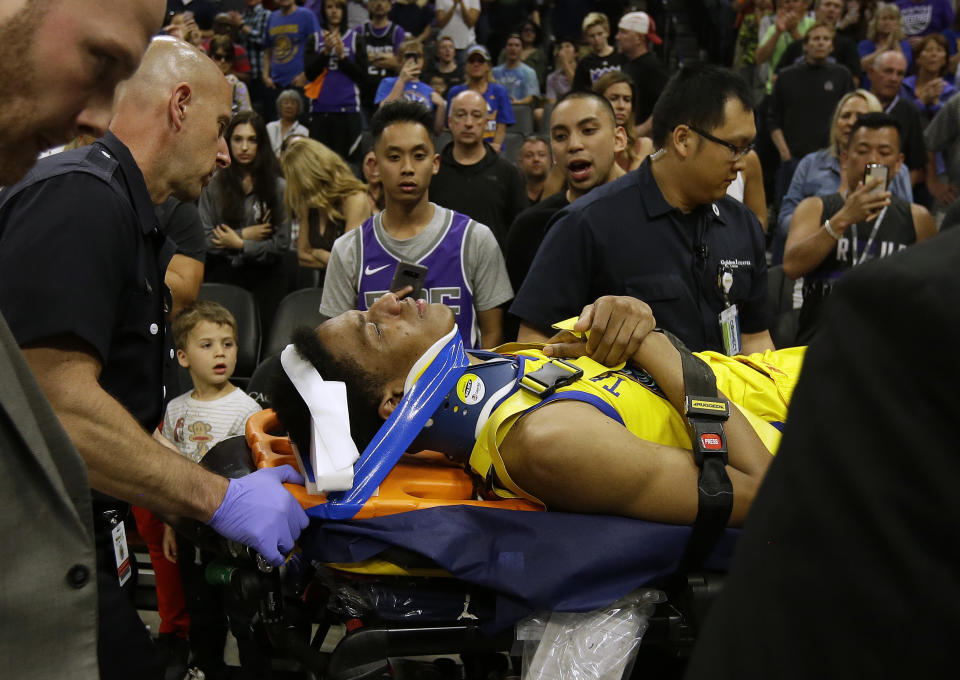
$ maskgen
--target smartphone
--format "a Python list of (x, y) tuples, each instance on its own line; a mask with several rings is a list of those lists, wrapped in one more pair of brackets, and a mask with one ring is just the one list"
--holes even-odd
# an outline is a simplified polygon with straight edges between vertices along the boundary
[(874, 193), (886, 191), (887, 186), (889, 169), (887, 165), (876, 163), (871, 163), (866, 166), (864, 178), (864, 185), (866, 185), (875, 179), (880, 179), (881, 183), (869, 193)]
[(415, 299), (425, 299), (426, 295), (425, 293), (424, 284), (428, 268), (422, 265), (400, 262), (396, 267), (390, 287), (390, 292), (396, 292), (408, 286), (413, 288), (412, 292), (407, 294)]

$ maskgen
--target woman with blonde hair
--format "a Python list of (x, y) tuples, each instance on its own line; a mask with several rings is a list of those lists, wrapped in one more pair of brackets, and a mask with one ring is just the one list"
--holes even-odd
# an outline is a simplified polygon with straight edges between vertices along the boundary
[[(864, 89), (857, 89), (844, 95), (837, 104), (831, 123), (828, 147), (808, 154), (800, 160), (787, 192), (782, 200), (777, 222), (777, 235), (785, 239), (794, 210), (804, 198), (832, 194), (840, 188), (843, 172), (840, 157), (846, 149), (851, 129), (860, 114), (882, 111), (882, 106), (876, 96)], [(890, 183), (889, 190), (896, 196), (908, 202), (914, 202), (908, 168), (902, 163), (900, 170)]]
[(864, 77), (860, 87), (864, 89), (869, 89), (869, 75), (873, 62), (882, 52), (893, 50), (901, 52), (906, 57), (909, 72), (913, 62), (913, 53), (909, 40), (907, 40), (903, 29), (900, 8), (894, 3), (879, 3), (867, 27), (866, 38), (859, 43), (858, 48), (864, 73)]
[(318, 285), (322, 285), (322, 280), (334, 241), (344, 233), (361, 225), (373, 212), (367, 196), (367, 187), (356, 177), (343, 159), (328, 147), (313, 139), (299, 138), (291, 141), (282, 158), (282, 167), (287, 183), (284, 197), (287, 210), (299, 219), (300, 229), (297, 239), (297, 253), (299, 266), (317, 270), (320, 274)]

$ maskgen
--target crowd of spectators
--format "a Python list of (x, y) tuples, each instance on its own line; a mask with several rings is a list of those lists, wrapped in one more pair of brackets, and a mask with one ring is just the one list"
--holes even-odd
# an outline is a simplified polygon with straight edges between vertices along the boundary
[[(372, 115), (383, 105), (400, 100), (419, 102), (432, 114), (437, 168), (428, 193), (433, 204), (464, 214), (492, 230), (505, 261), (526, 263), (509, 271), (517, 294), (542, 239), (513, 238), (526, 208), (571, 189), (571, 170), (562, 166), (551, 114), (568, 93), (593, 91), (608, 101), (626, 142), (615, 150), (614, 164), (624, 172), (638, 171), (659, 148), (653, 134), (655, 107), (668, 81), (685, 59), (654, 20), (665, 16), (644, 3), (471, 0), (275, 0), (263, 3), (247, 0), (244, 10), (195, 15), (172, 6), (167, 31), (208, 51), (234, 87), (234, 114), (254, 109), (266, 123), (267, 140), (286, 177), (286, 225), (270, 233), (270, 244), (285, 232), (279, 289), (289, 292), (306, 284), (321, 287), (334, 239), (356, 227), (385, 204), (369, 130)], [(958, 37), (948, 0), (901, 0), (891, 4), (869, 0), (738, 0), (718, 11), (692, 2), (690, 20), (701, 39), (699, 59), (734, 68), (753, 90), (749, 103), (757, 131), (752, 147), (735, 163), (727, 194), (744, 203), (757, 220), (768, 266), (782, 263), (796, 207), (806, 198), (856, 191), (864, 177), (846, 177), (849, 133), (861, 113), (883, 110), (896, 121), (898, 156), (890, 161), (883, 196), (923, 207), (948, 228), (956, 220), (948, 210), (960, 193), (959, 115), (954, 100)], [(256, 224), (237, 224), (237, 238), (215, 233), (205, 217), (208, 240), (208, 280), (231, 280), (255, 292), (262, 307), (276, 305), (276, 295), (263, 296), (262, 270), (245, 279), (241, 261), (263, 245), (250, 237)], [(288, 161), (283, 150), (304, 136), (320, 144), (296, 144)], [(869, 231), (880, 210), (868, 214), (858, 229)], [(507, 315), (507, 330), (517, 329), (517, 319)], [(224, 182), (217, 181), (205, 193), (213, 195)], [(705, 25), (716, 37), (703, 39)], [(835, 248), (848, 247), (843, 235)]]
[(887, 257), (960, 222), (960, 24), (950, 0), (730, 0), (688, 3), (700, 43), (699, 60), (681, 56), (662, 25), (663, 11), (635, 0), (244, 0), (170, 0), (163, 32), (208, 54), (232, 91), (230, 116), (221, 127), (227, 150), (194, 202), (167, 201), (156, 208), (159, 222), (179, 248), (165, 274), (174, 314), (196, 299), (201, 281), (245, 288), (256, 300), (264, 338), (285, 296), (299, 289), (317, 288), (321, 317), (368, 307), (389, 288), (400, 262), (425, 265), (424, 297), (453, 306), (466, 345), (489, 348), (505, 341), (545, 342), (552, 325), (604, 295), (632, 295), (692, 349), (738, 354), (774, 348), (767, 282), (771, 265), (796, 282), (799, 331), (785, 343), (809, 343), (821, 330), (823, 305), (840, 277), (867, 260)]

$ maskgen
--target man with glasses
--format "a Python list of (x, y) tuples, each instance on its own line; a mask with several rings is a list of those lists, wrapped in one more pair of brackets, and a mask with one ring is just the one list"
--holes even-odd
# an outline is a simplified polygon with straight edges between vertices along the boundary
[[(743, 167), (756, 133), (749, 86), (732, 71), (702, 63), (684, 68), (669, 81), (653, 112), (654, 143), (658, 150), (635, 171), (593, 190), (560, 212), (541, 246), (510, 311), (522, 320), (519, 341), (545, 341), (555, 320), (575, 316), (587, 304), (603, 295), (630, 295), (644, 302), (657, 325), (675, 333), (691, 349), (746, 353), (772, 349), (766, 309), (766, 266), (763, 234), (757, 219), (744, 205), (726, 196), (726, 189)], [(618, 337), (618, 325), (607, 325), (611, 343)]]

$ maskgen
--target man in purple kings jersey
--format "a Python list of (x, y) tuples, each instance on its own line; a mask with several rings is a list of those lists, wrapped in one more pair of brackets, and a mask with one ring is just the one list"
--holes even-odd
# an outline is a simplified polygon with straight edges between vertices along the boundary
[[(429, 185), (440, 164), (431, 137), (432, 115), (417, 102), (401, 100), (385, 103), (375, 114), (371, 127), (378, 168), (382, 179), (386, 208), (355, 230), (344, 234), (334, 243), (327, 269), (320, 312), (324, 317), (332, 317), (352, 309), (366, 310), (378, 298), (389, 291), (395, 269), (400, 262), (415, 263), (429, 268), (423, 285), (426, 302), (446, 304), (453, 310), (466, 348), (490, 348), (502, 343), (503, 305), (513, 297), (503, 257), (491, 229), (467, 216), (435, 205), (429, 201)], [(402, 296), (411, 291), (395, 291)]]

